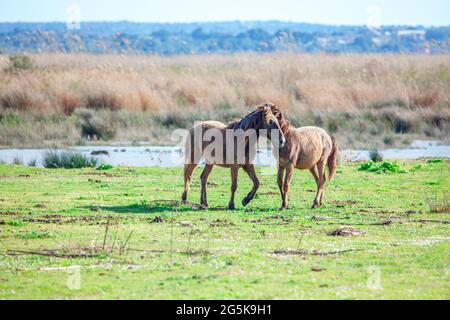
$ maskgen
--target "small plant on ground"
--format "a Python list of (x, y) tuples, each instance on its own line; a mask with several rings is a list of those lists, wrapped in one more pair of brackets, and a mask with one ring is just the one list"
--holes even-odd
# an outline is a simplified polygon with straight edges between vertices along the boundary
[(113, 166), (109, 164), (100, 164), (102, 165), (98, 166), (96, 170), (104, 171), (109, 170), (113, 168)]
[(369, 158), (374, 162), (379, 162), (383, 161), (383, 157), (381, 153), (377, 150), (376, 149), (369, 152)]
[(371, 160), (361, 163), (357, 170), (363, 171), (366, 171), (380, 173), (402, 173), (406, 172), (405, 170), (401, 170), (400, 167), (399, 163), (397, 161), (393, 161), (375, 162)]
[(13, 159), (13, 164), (18, 165), (23, 165), (23, 161), (17, 154)]
[(44, 232), (32, 230), (32, 231), (27, 232), (18, 234), (17, 236), (18, 238), (30, 240), (31, 239), (41, 239), (48, 238), (52, 237), (52, 234), (50, 232), (44, 231)]
[(444, 192), (441, 197), (438, 195), (431, 195), (425, 194), (425, 200), (429, 208), (429, 212), (432, 213), (450, 213), (450, 207), (449, 194), (448, 192)]
[(26, 164), (31, 167), (36, 167), (37, 165), (37, 160), (35, 159), (31, 160)]
[(98, 160), (93, 157), (90, 157), (79, 153), (73, 152), (65, 152), (49, 151), (44, 154), (43, 164), (45, 168), (63, 168), (70, 169), (74, 168), (95, 167), (98, 165)]

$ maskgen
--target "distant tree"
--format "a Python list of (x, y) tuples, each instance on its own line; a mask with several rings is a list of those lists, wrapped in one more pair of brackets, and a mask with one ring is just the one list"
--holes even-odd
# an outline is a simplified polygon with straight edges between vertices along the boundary
[(17, 55), (10, 56), (9, 59), (9, 70), (13, 71), (26, 70), (31, 69), (34, 67), (34, 63), (31, 59), (31, 58), (24, 54), (15, 54)]

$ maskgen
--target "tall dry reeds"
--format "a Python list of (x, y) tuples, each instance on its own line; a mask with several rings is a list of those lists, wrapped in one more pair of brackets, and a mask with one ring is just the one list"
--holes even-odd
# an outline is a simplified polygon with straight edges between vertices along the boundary
[[(143, 113), (146, 120), (139, 120), (139, 126), (157, 125), (171, 127), (207, 117), (225, 121), (254, 105), (266, 101), (277, 103), (285, 109), (293, 122), (299, 125), (313, 124), (324, 126), (332, 132), (350, 131), (350, 124), (358, 130), (372, 135), (413, 133), (442, 138), (448, 136), (450, 97), (450, 60), (448, 55), (312, 55), (288, 53), (188, 56), (167, 57), (138, 55), (114, 55), (54, 54), (32, 55), (33, 68), (11, 72), (7, 70), (10, 63), (8, 56), (0, 56), (0, 112), (12, 111), (21, 113), (62, 114), (68, 117), (77, 117), (76, 109), (90, 109), (97, 111)], [(123, 136), (122, 128), (136, 132), (137, 126), (118, 125), (117, 134)]]

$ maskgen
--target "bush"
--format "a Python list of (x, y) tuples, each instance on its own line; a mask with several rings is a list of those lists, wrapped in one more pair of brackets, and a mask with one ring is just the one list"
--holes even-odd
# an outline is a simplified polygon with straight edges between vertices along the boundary
[(93, 157), (86, 156), (82, 154), (74, 152), (65, 152), (49, 151), (44, 154), (43, 164), (45, 168), (63, 168), (70, 169), (75, 168), (92, 167), (96, 167), (98, 164), (98, 160)]
[(383, 157), (381, 153), (377, 150), (373, 150), (369, 152), (369, 157), (371, 161), (375, 162), (379, 162), (383, 161)]
[(17, 55), (10, 56), (9, 59), (9, 70), (12, 71), (26, 70), (31, 69), (34, 67), (34, 63), (27, 55), (23, 54), (15, 54)]
[(33, 102), (30, 98), (28, 94), (23, 91), (17, 91), (15, 92), (7, 93), (2, 96), (0, 100), (0, 104), (6, 109), (19, 110), (25, 110), (29, 109), (33, 106)]
[(85, 110), (79, 113), (81, 120), (80, 127), (81, 125), (81, 135), (86, 138), (91, 139), (95, 139), (110, 140), (114, 138), (116, 134), (117, 129), (113, 122), (108, 118), (108, 115), (103, 114), (103, 116), (94, 114), (93, 111)]
[(396, 161), (385, 161), (381, 163), (370, 160), (365, 162), (361, 163), (358, 169), (358, 170), (362, 171), (366, 171), (378, 173), (398, 173), (405, 172), (407, 171), (401, 170), (400, 171), (400, 166), (398, 162)]
[(91, 109), (108, 109), (112, 111), (116, 111), (120, 109), (122, 104), (121, 98), (114, 93), (102, 92), (88, 95), (86, 99), (85, 107)]

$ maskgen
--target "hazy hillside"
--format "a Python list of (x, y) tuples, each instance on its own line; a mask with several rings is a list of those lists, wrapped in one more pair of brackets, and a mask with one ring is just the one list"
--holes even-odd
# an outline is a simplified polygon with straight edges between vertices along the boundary
[(419, 26), (386, 26), (376, 30), (370, 30), (364, 26), (331, 26), (316, 24), (270, 21), (242, 22), (238, 21), (226, 22), (191, 23), (138, 23), (124, 21), (120, 22), (82, 22), (80, 30), (69, 30), (66, 24), (61, 22), (47, 23), (0, 23), (0, 52), (5, 53), (27, 52), (108, 53), (135, 53), (168, 54), (217, 53), (290, 51), (314, 53), (318, 52), (335, 53), (347, 52), (358, 53), (447, 53), (450, 48), (450, 27), (426, 28)]

